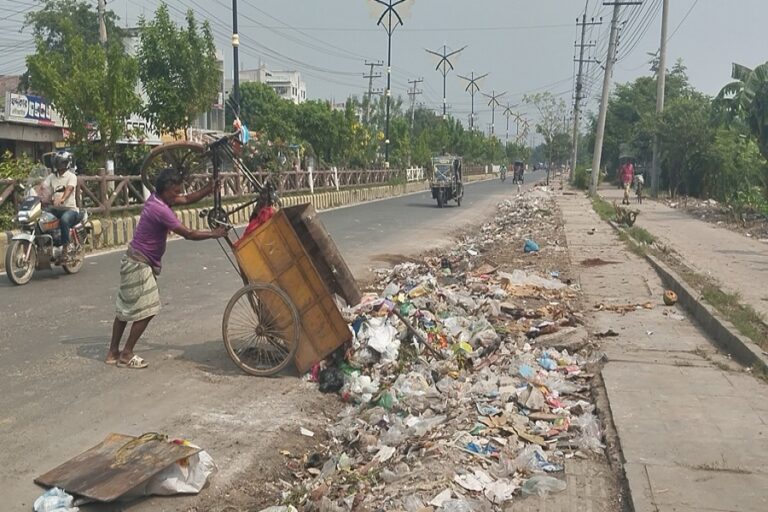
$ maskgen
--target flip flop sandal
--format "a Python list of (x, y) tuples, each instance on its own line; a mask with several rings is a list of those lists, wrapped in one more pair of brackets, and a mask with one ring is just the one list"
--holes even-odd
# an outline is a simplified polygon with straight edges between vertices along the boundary
[(128, 362), (118, 361), (117, 366), (132, 369), (141, 369), (145, 368), (149, 365), (145, 360), (135, 354)]
[(118, 360), (116, 359), (114, 360), (104, 360), (105, 364), (110, 365), (116, 365), (118, 364)]

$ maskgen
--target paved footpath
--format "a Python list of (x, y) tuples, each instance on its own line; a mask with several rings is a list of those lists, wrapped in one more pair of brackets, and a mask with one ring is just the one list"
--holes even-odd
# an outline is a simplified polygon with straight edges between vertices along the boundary
[[(703, 274), (709, 275), (717, 280), (725, 291), (740, 294), (743, 300), (768, 319), (768, 289), (765, 285), (768, 281), (768, 243), (748, 238), (744, 235), (697, 219), (681, 210), (674, 209), (656, 201), (647, 200), (640, 205), (633, 202), (631, 207), (641, 210), (635, 224), (645, 229), (666, 245), (674, 249), (691, 268)], [(607, 186), (598, 191), (607, 200), (621, 202), (623, 191)]]
[[(768, 385), (756, 379), (734, 364), (730, 371), (712, 361), (720, 357), (713, 345), (680, 308), (662, 306), (662, 282), (644, 260), (626, 251), (609, 225), (601, 221), (592, 209), (589, 200), (580, 192), (567, 192), (557, 198), (563, 213), (571, 260), (589, 306), (598, 304), (655, 303), (654, 309), (642, 309), (625, 314), (603, 311), (593, 313), (591, 327), (594, 333), (612, 329), (620, 335), (604, 339), (603, 346), (607, 360), (602, 372), (613, 419), (620, 441), (632, 501), (635, 512), (702, 512), (706, 511), (765, 512), (768, 508)], [(612, 263), (589, 267), (581, 263), (591, 257)]]

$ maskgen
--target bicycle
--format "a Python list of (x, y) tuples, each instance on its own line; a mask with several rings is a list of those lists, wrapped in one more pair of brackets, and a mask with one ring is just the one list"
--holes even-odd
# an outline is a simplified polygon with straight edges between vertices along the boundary
[(263, 189), (267, 186), (275, 202), (279, 204), (274, 185), (270, 182), (262, 183), (259, 179), (242, 161), (235, 153), (232, 143), (247, 143), (247, 131), (239, 130), (204, 144), (190, 141), (183, 141), (168, 143), (153, 148), (143, 161), (140, 172), (143, 185), (154, 193), (154, 184), (157, 177), (162, 170), (169, 167), (176, 169), (182, 177), (182, 193), (187, 194), (193, 192), (206, 184), (209, 179), (217, 180), (220, 176), (223, 156), (229, 157), (237, 171), (245, 176), (255, 197), (239, 206), (229, 209), (223, 208), (221, 189), (217, 187), (213, 193), (213, 208), (205, 210), (208, 227), (213, 229), (221, 225), (232, 227), (228, 219), (238, 212), (256, 204)]

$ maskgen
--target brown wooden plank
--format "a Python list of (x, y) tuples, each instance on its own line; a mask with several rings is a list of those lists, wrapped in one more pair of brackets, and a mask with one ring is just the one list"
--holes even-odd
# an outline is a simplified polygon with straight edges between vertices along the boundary
[(121, 434), (111, 433), (102, 442), (34, 480), (37, 484), (50, 487), (56, 486), (70, 493), (105, 502), (113, 501), (177, 461), (198, 453), (200, 449), (158, 440), (129, 444), (138, 438)]
[(355, 279), (332, 238), (328, 233), (311, 204), (304, 204), (284, 209), (287, 216), (300, 241), (314, 264), (321, 278), (332, 292), (342, 297), (351, 305), (359, 304), (362, 295)]

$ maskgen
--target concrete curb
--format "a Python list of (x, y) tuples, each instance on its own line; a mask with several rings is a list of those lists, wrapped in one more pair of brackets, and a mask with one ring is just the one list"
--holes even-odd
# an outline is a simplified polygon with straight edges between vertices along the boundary
[[(369, 187), (327, 191), (314, 194), (291, 195), (282, 198), (283, 206), (292, 206), (311, 202), (319, 212), (337, 208), (356, 205), (419, 193), (429, 190), (429, 181), (423, 181), (392, 185), (383, 184)], [(138, 215), (91, 220), (93, 227), (93, 236), (90, 242), (89, 252), (119, 247), (131, 240), (139, 219)], [(199, 215), (200, 211), (207, 208), (177, 209), (176, 214), (185, 225), (192, 229), (207, 229)], [(0, 272), (4, 271), (6, 249), (14, 234), (12, 231), (0, 232)], [(467, 176), (465, 183), (473, 183), (497, 178), (494, 173)], [(236, 215), (235, 223), (240, 225), (247, 223), (249, 212), (242, 210)], [(237, 206), (237, 204), (227, 206)]]
[[(724, 350), (735, 357), (740, 362), (748, 367), (756, 366), (768, 371), (768, 358), (762, 349), (749, 339), (739, 333), (735, 326), (730, 322), (722, 317), (713, 307), (699, 300), (699, 295), (697, 291), (685, 283), (683, 279), (671, 268), (654, 256), (646, 253), (645, 258), (658, 274), (665, 286), (677, 294), (679, 303), (689, 312), (707, 335), (711, 338)], [(607, 221), (618, 232), (625, 232), (614, 221)]]

